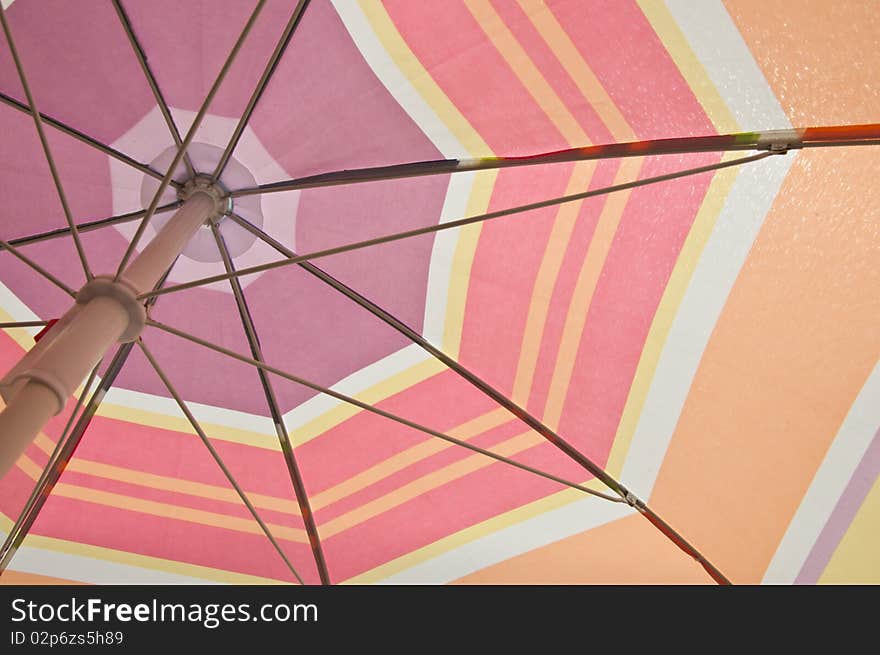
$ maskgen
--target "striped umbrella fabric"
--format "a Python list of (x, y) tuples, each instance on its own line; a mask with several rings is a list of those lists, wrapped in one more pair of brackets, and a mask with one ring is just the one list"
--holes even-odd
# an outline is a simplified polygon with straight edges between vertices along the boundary
[(687, 0), (216, 0), (2, 0), (4, 36), (0, 44), (0, 371), (13, 371), (38, 336), (58, 333), (78, 291), (94, 276), (117, 276), (161, 233), (197, 183), (216, 189), (223, 210), (197, 230), (156, 286), (137, 293), (149, 316), (138, 340), (113, 346), (0, 481), (1, 583), (525, 583), (529, 584), (880, 583), (880, 191), (874, 181), (880, 158), (880, 16), (873, 1)]

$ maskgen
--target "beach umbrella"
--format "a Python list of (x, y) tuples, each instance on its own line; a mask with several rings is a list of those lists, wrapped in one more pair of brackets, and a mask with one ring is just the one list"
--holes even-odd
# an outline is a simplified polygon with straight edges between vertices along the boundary
[(875, 177), (878, 161), (878, 15), (873, 2), (465, 0), (439, 3), (398, 0), (111, 1), (3, 0), (0, 58), (0, 394), (0, 497), (3, 582), (600, 583), (877, 582), (880, 397), (880, 218)]

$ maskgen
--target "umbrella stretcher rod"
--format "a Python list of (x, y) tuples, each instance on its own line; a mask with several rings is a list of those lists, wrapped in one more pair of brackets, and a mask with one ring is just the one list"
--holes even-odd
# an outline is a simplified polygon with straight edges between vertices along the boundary
[(183, 205), (114, 282), (114, 276), (99, 276), (86, 283), (76, 295), (76, 302), (46, 333), (0, 382), (0, 393), (7, 405), (0, 415), (0, 477), (4, 476), (49, 420), (62, 411), (69, 397), (113, 344), (136, 341), (146, 322), (146, 309), (136, 296), (152, 289), (173, 263), (195, 232), (208, 221), (225, 212), (225, 202), (215, 187), (196, 181), (182, 192)]

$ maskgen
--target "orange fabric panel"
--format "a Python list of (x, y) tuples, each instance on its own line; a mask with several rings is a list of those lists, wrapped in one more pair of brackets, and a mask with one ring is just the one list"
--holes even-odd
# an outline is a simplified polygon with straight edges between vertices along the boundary
[(456, 584), (711, 584), (712, 580), (697, 563), (686, 556), (642, 516), (634, 514), (523, 554), (481, 570), (458, 580)]
[(79, 582), (29, 573), (20, 572), (11, 570), (5, 570), (0, 578), (0, 585), (79, 585), (84, 584)]
[(877, 49), (880, 26), (880, 15), (876, 2), (830, 2), (826, 0), (802, 0), (794, 4), (789, 0), (725, 0), (725, 5), (793, 125), (802, 126), (872, 123), (877, 121), (877, 107), (880, 102), (880, 66), (862, 65)]
[[(880, 188), (872, 181), (879, 160), (876, 152), (852, 147), (799, 154), (735, 285), (704, 354), (660, 473), (650, 504), (736, 583), (758, 583), (848, 410), (880, 355), (880, 294), (880, 272), (876, 265), (880, 242)], [(858, 209), (853, 210), (852, 193), (859, 193)]]

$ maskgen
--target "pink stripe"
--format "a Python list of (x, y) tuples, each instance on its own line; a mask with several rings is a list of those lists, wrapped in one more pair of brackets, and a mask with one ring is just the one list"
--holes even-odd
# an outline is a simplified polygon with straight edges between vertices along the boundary
[[(504, 393), (510, 393), (515, 375), (534, 281), (558, 210), (553, 207), (488, 222), (483, 225), (471, 272), (459, 360)], [(540, 189), (545, 197), (563, 195), (573, 165), (537, 167), (533, 170), (508, 170), (499, 172), (489, 211), (522, 204), (533, 199), (529, 189)]]
[[(633, 191), (623, 215), (594, 294), (577, 356), (559, 431), (583, 452), (603, 462), (615, 433), (651, 322), (675, 262), (711, 179), (710, 173), (681, 182), (643, 187)], [(667, 156), (650, 158), (645, 161), (641, 175), (652, 176), (687, 167), (702, 165), (718, 160), (718, 155), (697, 155), (688, 157)]]
[[(363, 489), (348, 496), (317, 512), (317, 517), (320, 525), (361, 506), (425, 475), (473, 455), (473, 451), (452, 444), (449, 448), (398, 471)], [(524, 426), (515, 420), (505, 425), (491, 430), (477, 438), (469, 439), (470, 442), (489, 449), (497, 442), (511, 437), (524, 431)], [(369, 440), (374, 437), (364, 435)], [(492, 462), (487, 458), (486, 462)]]
[[(607, 199), (599, 197), (583, 201), (575, 227), (572, 232), (553, 290), (550, 305), (549, 305), (529, 400), (527, 407), (539, 417), (544, 410), (565, 322), (577, 278), (589, 248), (598, 218)], [(593, 189), (611, 185), (619, 167), (619, 162), (599, 162), (589, 186)]]
[[(430, 438), (424, 434), (381, 417), (362, 412), (298, 448), (297, 453), (301, 466), (306, 475), (309, 490), (314, 493), (335, 485), (399, 452)], [(493, 408), (492, 402), (450, 371), (445, 371), (380, 403), (381, 408), (437, 430), (447, 430)]]
[(527, 52), (544, 77), (585, 132), (592, 143), (609, 143), (614, 141), (612, 134), (599, 117), (593, 107), (588, 103), (570, 75), (552, 52), (526, 15), (521, 6), (515, 3), (495, 1), (493, 6), (519, 43)]
[[(389, 0), (384, 4), (396, 27), (415, 55), (447, 96), (497, 155), (523, 155), (569, 147), (542, 109), (538, 106), (464, 5), (457, 2), (433, 3), (415, 3), (402, 0)], [(470, 153), (476, 155), (490, 153)]]
[[(290, 581), (292, 577), (264, 535), (235, 532), (188, 522), (157, 517), (50, 495), (31, 533), (86, 544), (92, 544), (128, 552), (226, 570)], [(308, 545), (281, 541), (287, 555), (307, 581), (318, 582)]]
[(562, 24), (581, 54), (639, 138), (644, 139), (678, 136), (715, 134), (714, 127), (634, 0), (594, 0), (578, 2), (550, 0), (549, 4), (558, 21)]

